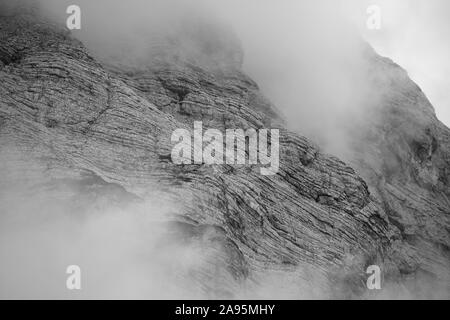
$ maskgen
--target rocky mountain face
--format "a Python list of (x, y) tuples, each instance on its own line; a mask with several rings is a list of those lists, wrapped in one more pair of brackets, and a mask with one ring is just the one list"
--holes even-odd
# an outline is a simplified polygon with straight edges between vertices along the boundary
[[(93, 57), (83, 44), (62, 28), (47, 21), (27, 14), (0, 16), (0, 153), (2, 170), (1, 189), (5, 190), (13, 184), (28, 192), (55, 191), (72, 205), (77, 215), (86, 208), (78, 206), (78, 198), (124, 204), (146, 201), (158, 201), (173, 204), (173, 210), (164, 218), (169, 230), (180, 243), (195, 243), (203, 252), (201, 265), (181, 276), (193, 279), (194, 284), (209, 297), (246, 297), (271, 275), (279, 287), (285, 284), (316, 292), (318, 297), (397, 297), (406, 294), (412, 297), (448, 297), (450, 290), (450, 130), (437, 120), (433, 109), (423, 93), (399, 66), (368, 49), (366, 55), (374, 89), (383, 93), (383, 101), (370, 111), (370, 122), (352, 127), (357, 133), (347, 163), (324, 153), (308, 139), (286, 130), (283, 118), (259, 90), (258, 85), (242, 71), (243, 54), (238, 41), (226, 30), (188, 25), (178, 30), (177, 36), (161, 39), (146, 65), (129, 66)], [(203, 127), (223, 130), (230, 128), (280, 128), (280, 169), (276, 175), (262, 176), (258, 166), (202, 165), (176, 165), (171, 162), (171, 134), (177, 127), (192, 130), (194, 121), (203, 121)], [(383, 290), (369, 292), (366, 287), (366, 267), (378, 264), (383, 272)]]
[(368, 57), (374, 90), (379, 90), (382, 98), (379, 104), (369, 112), (370, 121), (359, 131), (363, 138), (354, 141), (352, 165), (356, 167), (369, 185), (371, 194), (383, 208), (390, 222), (400, 231), (402, 241), (400, 246), (394, 250), (392, 258), (399, 258), (401, 262), (398, 267), (404, 281), (415, 284), (413, 291), (426, 297), (433, 289), (435, 281), (443, 283), (442, 293), (448, 296), (449, 256), (448, 248), (449, 232), (449, 159), (449, 129), (437, 119), (433, 108), (422, 91), (408, 76), (406, 71), (388, 59), (378, 56), (372, 52)]

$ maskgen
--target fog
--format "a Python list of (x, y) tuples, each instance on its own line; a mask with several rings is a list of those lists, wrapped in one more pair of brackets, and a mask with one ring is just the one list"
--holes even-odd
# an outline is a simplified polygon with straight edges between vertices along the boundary
[[(177, 209), (172, 205), (165, 204), (157, 199), (148, 199), (144, 202), (136, 202), (119, 205), (111, 203), (110, 199), (116, 199), (117, 195), (107, 194), (103, 197), (81, 197), (71, 190), (76, 182), (45, 188), (45, 178), (33, 178), (33, 183), (25, 185), (11, 182), (7, 188), (3, 184), (0, 190), (0, 299), (132, 299), (195, 298), (204, 297), (194, 279), (190, 279), (187, 275), (201, 270), (202, 264), (209, 252), (193, 241), (181, 243), (174, 238), (166, 223), (170, 213)], [(81, 267), (81, 290), (67, 290), (66, 285), (66, 268), (72, 264)], [(96, 193), (91, 186), (91, 192)]]
[[(184, 19), (203, 19), (232, 27), (244, 50), (244, 69), (259, 85), (263, 93), (281, 110), (290, 128), (316, 141), (328, 152), (345, 157), (348, 146), (349, 127), (364, 120), (367, 110), (378, 98), (367, 81), (365, 65), (361, 54), (366, 47), (354, 21), (366, 21), (366, 16), (332, 0), (307, 1), (231, 0), (226, 1), (212, 0), (81, 0), (75, 1), (39, 0), (40, 11), (62, 24), (67, 18), (66, 9), (69, 4), (78, 4), (82, 11), (82, 29), (71, 33), (83, 42), (93, 54), (107, 62), (116, 61), (124, 65), (143, 66), (152, 56), (152, 48), (159, 37), (174, 31)], [(156, 206), (153, 199), (148, 199), (143, 203), (119, 207), (106, 204), (89, 204), (81, 216), (72, 210), (67, 202), (56, 200), (59, 194), (40, 192), (31, 195), (9, 189), (0, 189), (0, 260), (2, 264), (0, 275), (0, 298), (205, 298), (204, 293), (195, 291), (196, 285), (185, 275), (202, 268), (205, 252), (198, 244), (181, 244), (172, 239), (165, 224), (159, 221), (169, 219), (169, 213), (177, 210), (170, 203)], [(266, 274), (253, 284), (235, 293), (237, 297), (290, 298), (317, 298), (330, 296), (327, 280), (317, 275), (305, 280), (312, 273), (300, 267), (295, 272)], [(69, 292), (65, 287), (65, 267), (72, 264), (80, 265), (86, 285), (80, 292)], [(12, 1), (2, 1), (12, 6)]]
[[(450, 123), (450, 96), (449, 92), (450, 82), (448, 75), (450, 71), (450, 23), (448, 16), (450, 9), (450, 2), (443, 0), (431, 0), (427, 1), (415, 0), (398, 0), (394, 1), (384, 0), (371, 1), (367, 0), (347, 0), (346, 5), (353, 24), (361, 34), (381, 55), (388, 56), (408, 71), (409, 75), (424, 91), (436, 110), (437, 117), (449, 127)], [(364, 20), (358, 19), (365, 11), (367, 6), (375, 3), (380, 7), (382, 20), (381, 29), (376, 31), (367, 30)]]
[(349, 14), (341, 5), (339, 1), (285, 1), (281, 3), (272, 1), (248, 1), (240, 5), (240, 9), (228, 15), (236, 28), (243, 44), (245, 55), (244, 68), (259, 84), (263, 93), (283, 112), (289, 128), (302, 134), (315, 141), (327, 152), (344, 157), (349, 148), (348, 130), (356, 123), (364, 121), (365, 108), (376, 102), (367, 79), (367, 72), (362, 53), (365, 48), (365, 44), (352, 25)]
[[(378, 102), (379, 97), (368, 82), (367, 69), (362, 54), (366, 48), (364, 40), (368, 40), (378, 50), (406, 67), (413, 79), (424, 85), (425, 92), (437, 106), (438, 116), (448, 124), (448, 100), (446, 75), (448, 70), (447, 56), (450, 48), (448, 42), (438, 38), (450, 29), (439, 14), (435, 22), (431, 15), (446, 8), (441, 1), (435, 0), (425, 5), (413, 0), (403, 0), (395, 4), (385, 1), (376, 2), (382, 9), (382, 29), (378, 31), (368, 31), (366, 26), (368, 1), (335, 1), (329, 0), (309, 1), (287, 0), (282, 1), (266, 0), (160, 0), (100, 1), (38, 0), (41, 10), (63, 25), (67, 17), (66, 9), (69, 4), (79, 4), (82, 14), (82, 29), (73, 31), (73, 35), (83, 41), (93, 54), (103, 61), (114, 59), (114, 64), (128, 64), (141, 69), (152, 56), (159, 37), (163, 37), (176, 31), (184, 20), (203, 20), (205, 29), (214, 24), (226, 25), (235, 32), (244, 50), (244, 69), (260, 86), (263, 93), (283, 112), (290, 128), (316, 141), (328, 152), (345, 158), (348, 145), (349, 128), (355, 123), (363, 123), (367, 108)], [(182, 50), (186, 52), (190, 50), (185, 46)]]
[[(331, 291), (326, 277), (309, 266), (300, 266), (296, 269), (251, 273), (248, 279), (239, 282), (232, 279), (226, 269), (227, 253), (213, 241), (208, 241), (208, 232), (214, 237), (214, 228), (191, 238), (172, 223), (175, 215), (182, 212), (182, 208), (158, 195), (156, 189), (154, 198), (128, 200), (120, 193), (102, 190), (92, 185), (83, 187), (87, 192), (79, 189), (80, 185), (78, 179), (49, 180), (37, 171), (32, 176), (22, 177), (20, 173), (23, 164), (33, 166), (25, 155), (11, 158), (11, 154), (21, 154), (11, 150), (1, 149), (0, 175), (4, 178), (0, 184), (0, 299), (197, 299), (220, 298), (245, 298), (249, 299), (314, 298), (331, 297)], [(66, 281), (70, 275), (66, 273), (67, 267), (73, 265), (80, 266), (81, 290), (67, 290)]]
[[(311, 1), (232, 0), (228, 1), (210, 0), (171, 0), (91, 1), (81, 0), (76, 2), (82, 9), (82, 29), (71, 32), (79, 39), (101, 60), (142, 69), (155, 53), (153, 49), (158, 45), (158, 38), (175, 32), (186, 19), (201, 21), (205, 29), (215, 25), (220, 25), (235, 33), (244, 51), (244, 69), (260, 86), (262, 91), (277, 107), (288, 121), (289, 127), (317, 142), (328, 152), (345, 158), (348, 147), (348, 128), (357, 122), (362, 122), (365, 108), (377, 101), (370, 89), (361, 53), (365, 46), (352, 19), (355, 15), (338, 1), (325, 0)], [(72, 1), (39, 0), (41, 8), (62, 25), (68, 16), (64, 11)], [(181, 54), (186, 54), (191, 49), (184, 45)], [(367, 20), (364, 13), (359, 19)], [(200, 64), (207, 65), (206, 61)]]

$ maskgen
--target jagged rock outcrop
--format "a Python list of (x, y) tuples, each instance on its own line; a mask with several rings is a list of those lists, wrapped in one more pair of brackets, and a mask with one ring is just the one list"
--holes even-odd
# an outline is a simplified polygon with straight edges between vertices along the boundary
[[(256, 285), (263, 273), (286, 271), (285, 276), (302, 284), (313, 278), (322, 280), (317, 283), (330, 296), (365, 296), (365, 268), (372, 263), (383, 266), (385, 279), (402, 286), (405, 277), (413, 277), (420, 269), (442, 284), (448, 295), (449, 247), (449, 129), (438, 122), (431, 107), (421, 91), (404, 75), (404, 81), (391, 80), (386, 74), (404, 71), (372, 53), (370, 60), (374, 67), (383, 69), (375, 83), (386, 88), (386, 103), (375, 111), (374, 124), (365, 131), (368, 139), (355, 142), (355, 157), (351, 162), (361, 173), (334, 157), (322, 153), (319, 148), (305, 138), (284, 129), (283, 119), (259, 90), (257, 84), (241, 71), (242, 53), (237, 41), (230, 35), (225, 42), (215, 33), (224, 31), (211, 28), (199, 39), (188, 27), (181, 30), (183, 41), (190, 41), (188, 55), (175, 55), (177, 42), (171, 41), (158, 47), (161, 51), (139, 69), (96, 60), (81, 43), (57, 25), (25, 14), (0, 17), (0, 157), (4, 167), (17, 169), (8, 171), (0, 182), (4, 187), (13, 182), (36, 188), (34, 176), (39, 176), (39, 186), (74, 186), (63, 195), (73, 200), (88, 189), (123, 201), (140, 201), (157, 197), (178, 206), (169, 219), (172, 227), (186, 241), (196, 241), (213, 253), (204, 257), (206, 262), (197, 273), (199, 286), (212, 297), (235, 297), (245, 293), (243, 286)], [(261, 176), (258, 166), (175, 165), (170, 161), (172, 131), (178, 128), (192, 129), (194, 121), (203, 121), (204, 128), (280, 128), (280, 171), (274, 176)]]

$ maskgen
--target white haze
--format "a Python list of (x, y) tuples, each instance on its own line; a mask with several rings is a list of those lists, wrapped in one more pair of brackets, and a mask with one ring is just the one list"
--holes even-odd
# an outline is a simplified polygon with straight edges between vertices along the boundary
[[(209, 242), (202, 242), (203, 235), (186, 241), (181, 231), (170, 227), (167, 222), (172, 220), (174, 214), (182, 212), (178, 205), (160, 199), (155, 189), (155, 197), (142, 202), (118, 203), (106, 199), (118, 199), (111, 193), (95, 198), (94, 194), (101, 194), (90, 187), (94, 195), (80, 196), (76, 191), (75, 180), (61, 185), (48, 184), (49, 180), (38, 173), (25, 177), (20, 173), (23, 166), (37, 168), (22, 156), (18, 157), (9, 155), (18, 154), (15, 150), (2, 148), (0, 152), (1, 160), (0, 175), (5, 178), (0, 185), (0, 299), (194, 299), (225, 298), (222, 294), (226, 280), (220, 266), (226, 253)], [(313, 268), (300, 267), (296, 270), (252, 273), (248, 279), (234, 285), (233, 298), (261, 299), (302, 298), (323, 298), (331, 296), (329, 285), (323, 274), (318, 275)], [(66, 268), (72, 264), (81, 268), (81, 290), (67, 290), (66, 285)], [(214, 280), (201, 277), (206, 272), (213, 272)], [(211, 288), (204, 292), (203, 285)]]
[[(78, 4), (82, 9), (82, 30), (73, 32), (91, 51), (100, 55), (117, 55), (140, 61), (150, 54), (147, 40), (157, 34), (165, 31), (186, 15), (196, 15), (222, 21), (231, 25), (240, 39), (245, 53), (244, 68), (256, 81), (263, 91), (285, 115), (291, 128), (313, 138), (333, 154), (344, 155), (347, 147), (347, 126), (364, 118), (365, 108), (378, 100), (366, 82), (364, 67), (361, 57), (361, 40), (351, 23), (357, 16), (338, 1), (258, 0), (185, 0), (81, 0), (75, 1), (39, 0), (46, 12), (63, 23), (67, 17), (65, 10), (69, 4)], [(83, 218), (70, 215), (64, 203), (53, 203), (54, 194), (41, 194), (26, 198), (9, 190), (0, 190), (0, 260), (2, 264), (0, 274), (0, 298), (47, 298), (51, 297), (68, 298), (162, 298), (172, 297), (195, 298), (204, 296), (194, 290), (182, 291), (190, 286), (189, 280), (176, 278), (180, 270), (187, 272), (192, 268), (197, 268), (203, 254), (197, 247), (178, 245), (160, 246), (167, 240), (165, 227), (154, 223), (153, 215), (163, 216), (174, 208), (169, 205), (162, 207), (153, 205), (151, 198), (143, 205), (120, 208), (105, 206), (91, 208)], [(274, 298), (309, 298), (328, 297), (327, 286), (324, 279), (312, 277), (311, 283), (288, 281), (294, 275), (283, 273), (266, 275), (266, 283), (249, 291), (238, 292), (236, 296)], [(78, 295), (65, 289), (65, 267), (70, 264), (79, 264), (87, 283), (95, 283), (95, 287), (85, 287)]]
[[(86, 207), (85, 210), (74, 210), (74, 200), (69, 198), (65, 199), (58, 190), (42, 190), (33, 192), (23, 185), (17, 185), (15, 189), (10, 185), (6, 190), (4, 186), (0, 191), (0, 299), (148, 299), (179, 298), (183, 299), (204, 297), (195, 284), (185, 275), (200, 269), (205, 252), (194, 242), (189, 244), (176, 242), (170, 235), (164, 222), (170, 212), (174, 210), (174, 205), (163, 205), (154, 199), (149, 199), (144, 203), (116, 206), (100, 200), (93, 203), (81, 198), (76, 199), (76, 207)], [(81, 290), (67, 290), (66, 285), (66, 268), (70, 265), (78, 265), (81, 269)], [(38, 188), (43, 189), (43, 184), (36, 180)]]
[[(446, 0), (429, 0), (425, 1), (419, 0), (379, 0), (375, 1), (367, 0), (344, 0), (353, 22), (364, 37), (381, 54), (389, 57), (406, 69), (409, 75), (424, 91), (436, 110), (437, 117), (450, 128), (450, 80), (448, 76), (450, 72), (450, 2)], [(374, 31), (368, 30), (365, 25), (365, 20), (361, 18), (365, 13), (367, 7), (372, 4), (377, 4), (381, 10), (381, 29)]]
[[(244, 52), (244, 70), (257, 81), (262, 91), (284, 114), (290, 128), (316, 141), (328, 152), (344, 157), (348, 148), (347, 143), (348, 127), (362, 120), (365, 108), (376, 100), (367, 83), (361, 51), (365, 46), (351, 23), (350, 14), (338, 1), (324, 0), (315, 1), (231, 0), (227, 1), (213, 0), (167, 0), (95, 1), (79, 0), (75, 2), (82, 8), (82, 29), (72, 33), (85, 43), (91, 51), (100, 57), (116, 58), (144, 66), (146, 57), (152, 57), (151, 43), (157, 40), (158, 35), (170, 33), (171, 29), (175, 29), (179, 21), (188, 18), (205, 20), (230, 26), (240, 39)], [(67, 17), (64, 9), (74, 1), (39, 0), (39, 2), (53, 18), (64, 24)]]

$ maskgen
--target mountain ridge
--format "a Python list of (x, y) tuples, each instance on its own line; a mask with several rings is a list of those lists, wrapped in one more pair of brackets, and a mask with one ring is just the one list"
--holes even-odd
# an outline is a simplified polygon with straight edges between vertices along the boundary
[[(215, 59), (223, 59), (221, 52), (226, 43), (215, 44), (210, 34), (194, 41), (193, 51), (186, 56), (165, 57), (164, 52), (183, 52), (185, 47), (162, 46), (162, 53), (141, 70), (98, 62), (81, 43), (60, 27), (27, 15), (0, 18), (0, 93), (0, 132), (2, 165), (9, 170), (1, 187), (15, 182), (24, 187), (35, 184), (34, 175), (55, 186), (78, 184), (97, 190), (117, 186), (120, 200), (125, 193), (140, 199), (158, 197), (177, 204), (177, 211), (169, 219), (177, 234), (182, 234), (213, 253), (204, 257), (205, 264), (194, 271), (199, 275), (198, 286), (211, 297), (237, 297), (246, 281), (258, 284), (267, 272), (283, 273), (284, 277), (307, 287), (309, 278), (320, 279), (317, 283), (309, 284), (334, 297), (365, 297), (365, 268), (372, 263), (382, 266), (385, 283), (393, 287), (394, 296), (409, 292), (418, 297), (430, 295), (429, 282), (438, 297), (449, 294), (449, 217), (449, 129), (439, 123), (426, 107), (432, 106), (412, 82), (398, 82), (397, 69), (375, 54), (369, 59), (375, 68), (387, 71), (373, 73), (380, 90), (386, 90), (387, 102), (374, 111), (375, 119), (362, 134), (371, 144), (362, 139), (355, 142), (355, 157), (349, 161), (359, 172), (335, 157), (323, 154), (319, 147), (297, 134), (286, 130), (282, 118), (252, 80), (241, 71), (242, 53), (237, 51), (226, 64), (214, 64)], [(211, 128), (280, 128), (280, 171), (275, 177), (261, 177), (256, 167), (207, 166), (195, 165), (176, 166), (167, 160), (171, 149), (170, 133), (177, 128), (190, 128), (196, 120)], [(427, 275), (425, 288), (416, 289), (420, 271)], [(80, 191), (69, 187), (69, 199), (76, 198)], [(197, 45), (206, 39), (213, 42), (204, 47)], [(212, 63), (201, 64), (210, 59)]]

